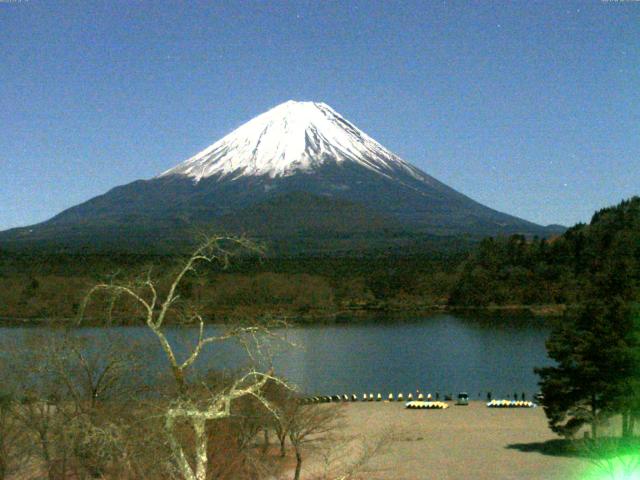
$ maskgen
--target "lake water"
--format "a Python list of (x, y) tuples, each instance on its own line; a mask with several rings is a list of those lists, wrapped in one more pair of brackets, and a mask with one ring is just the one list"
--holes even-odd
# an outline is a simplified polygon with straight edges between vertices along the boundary
[[(512, 318), (474, 320), (446, 314), (397, 322), (299, 326), (279, 331), (293, 345), (279, 344), (275, 349), (273, 363), (278, 374), (283, 375), (308, 394), (378, 393), (423, 391), (440, 394), (467, 391), (472, 399), (491, 390), (494, 398), (525, 391), (529, 399), (538, 389), (533, 367), (549, 364), (544, 344), (550, 330), (539, 320)], [(151, 355), (150, 368), (164, 368), (165, 363), (156, 340), (144, 327), (117, 327), (112, 329), (96, 328), (81, 328), (77, 333), (90, 337), (97, 347), (114, 336), (137, 342), (146, 353)], [(236, 344), (214, 345), (206, 349), (196, 365), (198, 369), (215, 368), (233, 368), (245, 363), (246, 356)], [(12, 339), (20, 344), (22, 337), (33, 331), (47, 332), (47, 327), (0, 327), (1, 338)], [(185, 346), (195, 338), (195, 330), (174, 327), (168, 332), (172, 342)], [(209, 326), (208, 333), (214, 334), (218, 328)]]

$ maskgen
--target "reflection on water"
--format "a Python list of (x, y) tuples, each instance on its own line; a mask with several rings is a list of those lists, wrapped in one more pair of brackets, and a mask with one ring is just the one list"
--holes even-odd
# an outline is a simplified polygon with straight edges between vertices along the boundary
[(518, 324), (495, 325), (484, 322), (468, 321), (448, 315), (442, 315), (412, 323), (373, 325), (312, 327), (293, 330), (289, 336), (306, 349), (290, 351), (278, 360), (286, 375), (295, 380), (306, 390), (320, 393), (409, 391), (414, 390), (448, 392), (468, 391), (474, 397), (480, 392), (492, 391), (496, 396), (525, 391), (530, 395), (537, 390), (537, 378), (531, 369), (548, 363), (544, 346), (549, 329), (536, 323), (517, 320)]
[[(473, 399), (481, 392), (483, 397), (490, 390), (495, 397), (525, 391), (529, 397), (537, 390), (537, 380), (532, 367), (549, 364), (544, 345), (549, 329), (538, 321), (509, 318), (474, 320), (451, 315), (438, 315), (400, 323), (380, 322), (351, 325), (327, 325), (294, 327), (280, 332), (294, 345), (274, 344), (274, 365), (277, 373), (283, 375), (305, 392), (317, 394), (414, 391), (452, 393), (467, 391)], [(112, 329), (84, 328), (77, 332), (95, 339), (95, 347), (116, 335), (137, 342), (149, 357), (150, 376), (166, 366), (155, 337), (143, 327), (117, 327)], [(201, 371), (210, 368), (236, 369), (246, 362), (246, 356), (241, 347), (233, 342), (222, 345), (215, 344), (204, 351), (196, 366)], [(168, 331), (169, 338), (180, 346), (178, 353), (183, 356), (196, 337), (196, 330), (176, 328)], [(1, 328), (0, 335), (20, 344), (29, 332), (35, 331), (56, 335), (46, 327)], [(215, 334), (217, 327), (208, 327), (208, 333)]]

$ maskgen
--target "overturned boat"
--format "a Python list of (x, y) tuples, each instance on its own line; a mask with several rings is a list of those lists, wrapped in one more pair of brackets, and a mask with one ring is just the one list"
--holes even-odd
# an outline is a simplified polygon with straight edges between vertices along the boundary
[(503, 400), (495, 399), (497, 400), (492, 400), (485, 405), (490, 408), (534, 408), (538, 406), (535, 403), (530, 401), (507, 400)]
[(445, 409), (449, 407), (448, 403), (438, 401), (432, 402), (434, 401), (410, 401), (405, 404), (406, 409)]

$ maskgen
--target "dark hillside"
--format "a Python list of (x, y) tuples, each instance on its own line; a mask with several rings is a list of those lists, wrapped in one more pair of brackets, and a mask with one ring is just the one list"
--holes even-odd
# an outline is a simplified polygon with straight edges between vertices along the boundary
[[(561, 236), (547, 240), (543, 239), (528, 240), (521, 236), (483, 240), (479, 246), (462, 265), (460, 279), (451, 294), (450, 303), (454, 305), (486, 305), (558, 303), (573, 303), (578, 300), (585, 284), (598, 278), (619, 279), (618, 284), (608, 285), (613, 290), (625, 289), (624, 295), (632, 295), (640, 283), (640, 197), (634, 197), (615, 206), (602, 209), (594, 214), (589, 225), (579, 224), (569, 229)], [(603, 274), (614, 271), (615, 275)]]

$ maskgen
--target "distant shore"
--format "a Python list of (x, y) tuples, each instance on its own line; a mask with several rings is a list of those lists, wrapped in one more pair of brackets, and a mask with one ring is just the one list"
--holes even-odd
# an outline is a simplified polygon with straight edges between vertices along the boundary
[[(235, 312), (231, 310), (222, 310), (208, 317), (208, 324), (215, 325), (222, 325), (233, 321), (234, 317), (241, 318), (267, 318), (283, 320), (295, 325), (318, 324), (385, 322), (400, 322), (414, 319), (418, 317), (426, 317), (438, 314), (453, 314), (472, 317), (515, 317), (547, 319), (561, 316), (565, 309), (566, 305), (513, 305), (480, 307), (474, 306), (458, 306), (432, 305), (420, 307), (402, 308), (395, 306), (387, 306), (360, 308), (354, 308), (332, 311), (323, 310), (301, 313), (273, 312)], [(78, 322), (78, 317), (0, 317), (0, 326), (71, 325)], [(106, 323), (93, 318), (83, 321), (81, 326), (102, 326)], [(112, 325), (125, 326), (131, 324), (115, 321)]]

